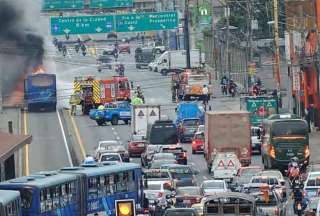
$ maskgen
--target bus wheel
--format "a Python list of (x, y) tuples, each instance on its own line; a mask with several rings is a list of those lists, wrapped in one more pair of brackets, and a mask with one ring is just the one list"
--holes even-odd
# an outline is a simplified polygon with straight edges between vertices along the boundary
[(103, 120), (98, 120), (96, 121), (99, 126), (101, 126), (105, 124), (105, 121)]
[(111, 123), (113, 125), (118, 125), (118, 117), (116, 116), (112, 116)]

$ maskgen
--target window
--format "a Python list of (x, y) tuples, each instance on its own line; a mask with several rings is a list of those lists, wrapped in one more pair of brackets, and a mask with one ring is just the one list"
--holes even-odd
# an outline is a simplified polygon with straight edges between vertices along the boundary
[(239, 205), (239, 213), (242, 214), (251, 214), (251, 206), (245, 205)]
[(11, 202), (5, 206), (5, 211), (7, 216), (15, 216), (20, 215), (19, 208), (19, 200), (15, 200)]
[(32, 203), (32, 199), (33, 193), (31, 189), (21, 189), (20, 191), (22, 203), (21, 204), (22, 208), (29, 209), (27, 208), (31, 208)]
[(224, 205), (223, 208), (223, 213), (226, 214), (235, 214), (236, 211), (235, 210), (236, 205)]
[(89, 193), (88, 197), (89, 201), (91, 199), (97, 199), (98, 195), (98, 185), (99, 177), (92, 177), (88, 179), (88, 186), (89, 190), (88, 193)]

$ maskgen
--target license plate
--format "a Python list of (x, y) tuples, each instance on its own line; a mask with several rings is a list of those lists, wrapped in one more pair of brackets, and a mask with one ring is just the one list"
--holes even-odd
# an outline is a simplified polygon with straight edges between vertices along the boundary
[(188, 204), (192, 203), (191, 202), (190, 200), (184, 200), (183, 203)]
[(144, 147), (144, 144), (139, 144), (136, 146), (140, 147)]
[(297, 209), (300, 210), (302, 209), (300, 202), (297, 206)]
[(202, 151), (204, 147), (202, 146), (200, 148)]

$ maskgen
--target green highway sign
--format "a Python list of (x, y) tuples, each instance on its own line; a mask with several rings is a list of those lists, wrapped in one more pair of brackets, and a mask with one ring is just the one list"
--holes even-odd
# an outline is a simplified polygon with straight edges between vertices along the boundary
[(108, 16), (86, 16), (64, 17), (51, 17), (51, 34), (53, 35), (76, 34), (84, 34), (103, 33), (107, 33), (113, 31), (114, 31), (114, 16), (110, 15)]
[(124, 32), (143, 31), (162, 30), (173, 29), (177, 28), (178, 24), (178, 17), (176, 12), (154, 12), (152, 13), (141, 13), (123, 14), (115, 15), (116, 19), (116, 25), (115, 23), (116, 31), (119, 32)]
[(51, 35), (78, 34), (84, 34), (103, 33), (107, 33), (112, 31), (117, 32), (128, 32), (145, 31), (164, 30), (173, 29), (177, 28), (178, 24), (178, 19), (177, 12), (152, 12), (154, 13), (124, 14), (118, 15), (96, 16), (85, 16), (63, 17), (51, 17)]
[(133, 0), (90, 0), (90, 8), (116, 8), (129, 7), (133, 7)]
[(42, 0), (42, 10), (46, 11), (51, 10), (59, 10), (64, 9), (62, 10), (73, 9), (83, 9), (84, 7), (84, 0)]

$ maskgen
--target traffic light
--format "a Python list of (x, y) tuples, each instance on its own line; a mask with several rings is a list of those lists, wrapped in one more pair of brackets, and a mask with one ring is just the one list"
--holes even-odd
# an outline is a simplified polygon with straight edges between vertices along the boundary
[(135, 216), (135, 203), (133, 199), (128, 199), (130, 200), (116, 200), (116, 216)]

